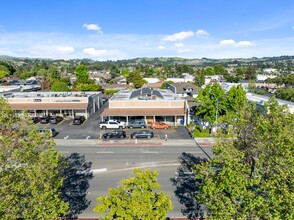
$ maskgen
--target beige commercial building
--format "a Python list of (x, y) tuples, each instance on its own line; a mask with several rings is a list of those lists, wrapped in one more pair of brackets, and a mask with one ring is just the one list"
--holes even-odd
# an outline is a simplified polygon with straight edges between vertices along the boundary
[(81, 116), (85, 116), (87, 118), (94, 113), (101, 107), (102, 103), (102, 96), (101, 92), (13, 92), (0, 94), (5, 98), (12, 109), (18, 112), (24, 111), (24, 110), (29, 112), (31, 116), (54, 115), (60, 115), (64, 117), (72, 118), (77, 115)]
[(109, 100), (109, 105), (101, 114), (102, 120), (109, 118), (119, 118), (127, 122), (131, 120), (145, 120), (146, 123), (150, 123), (154, 121), (162, 121), (171, 125), (186, 125), (187, 121), (187, 102), (183, 98), (179, 98), (176, 94), (169, 90), (156, 90), (148, 88), (144, 88), (136, 90), (122, 90), (114, 96)]

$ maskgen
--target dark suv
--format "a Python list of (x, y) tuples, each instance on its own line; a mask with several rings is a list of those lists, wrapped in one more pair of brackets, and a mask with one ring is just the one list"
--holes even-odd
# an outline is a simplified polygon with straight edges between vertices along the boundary
[(33, 124), (34, 122), (35, 124), (40, 122), (40, 118), (38, 117), (32, 117)]
[(85, 121), (85, 117), (83, 116), (76, 116), (73, 120), (73, 124), (76, 125), (80, 125)]
[(50, 118), (50, 123), (53, 124), (57, 124), (62, 121), (63, 121), (63, 117), (59, 116), (54, 116)]
[(146, 128), (146, 124), (145, 121), (130, 121), (129, 123), (128, 121), (128, 126), (127, 127), (132, 129), (133, 128)]
[(50, 119), (50, 117), (48, 116), (43, 116), (40, 118), (40, 122), (41, 124), (45, 124), (49, 123)]
[(116, 138), (125, 138), (126, 136), (126, 135), (125, 131), (119, 130), (113, 130), (113, 131), (103, 134), (103, 138), (105, 139)]

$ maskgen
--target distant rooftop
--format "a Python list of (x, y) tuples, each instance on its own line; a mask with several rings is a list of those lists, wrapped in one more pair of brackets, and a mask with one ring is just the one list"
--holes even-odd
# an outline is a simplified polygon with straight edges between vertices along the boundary
[(8, 93), (4, 94), (5, 98), (31, 98), (52, 97), (88, 97), (96, 94), (101, 92), (10, 92), (12, 93)]
[(123, 101), (128, 100), (173, 100), (180, 100), (183, 98), (180, 98), (175, 94), (169, 90), (165, 90), (161, 89), (156, 90), (151, 88), (141, 88), (143, 89), (131, 90), (122, 90), (119, 92), (114, 96), (113, 96), (111, 100), (119, 100)]

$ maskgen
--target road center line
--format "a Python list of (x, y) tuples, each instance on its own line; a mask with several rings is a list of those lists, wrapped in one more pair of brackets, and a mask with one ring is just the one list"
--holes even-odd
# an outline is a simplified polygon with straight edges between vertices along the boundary
[(152, 154), (156, 154), (160, 152), (152, 151), (142, 151), (142, 153), (149, 154), (147, 153)]

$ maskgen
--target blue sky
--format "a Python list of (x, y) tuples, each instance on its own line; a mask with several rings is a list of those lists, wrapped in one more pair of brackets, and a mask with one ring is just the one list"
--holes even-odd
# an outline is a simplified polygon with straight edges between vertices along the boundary
[(96, 60), (116, 60), (143, 57), (226, 58), (239, 58), (290, 55), (294, 55), (294, 0), (288, 0), (201, 0), (73, 0), (2, 0), (0, 18), (0, 55), (8, 55), (13, 56), (67, 59), (74, 58), (90, 58)]

